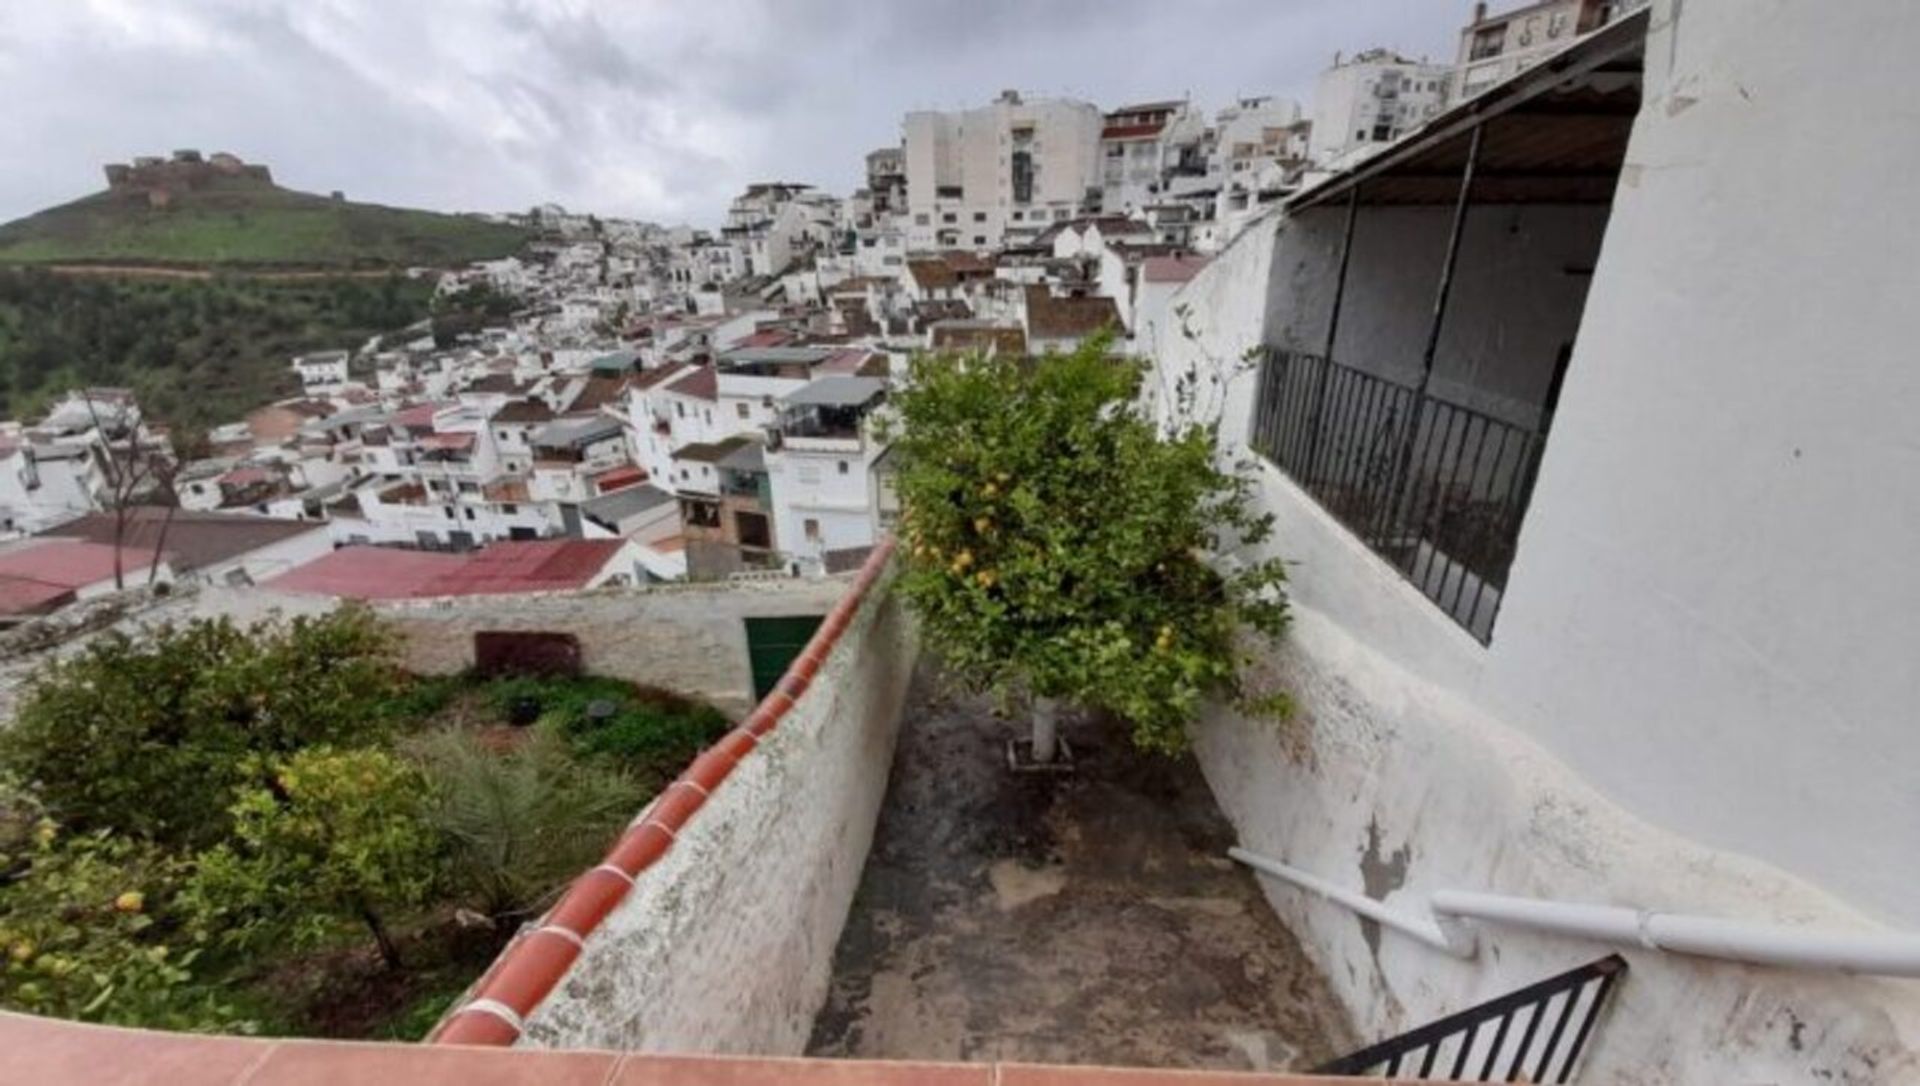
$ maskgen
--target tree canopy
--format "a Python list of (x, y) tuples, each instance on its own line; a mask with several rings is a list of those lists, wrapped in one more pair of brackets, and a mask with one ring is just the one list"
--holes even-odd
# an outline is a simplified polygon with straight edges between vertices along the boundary
[(1129, 722), (1137, 746), (1170, 753), (1185, 749), (1187, 728), (1207, 694), (1237, 689), (1236, 630), (1243, 627), (1277, 636), (1285, 625), (1284, 569), (1278, 559), (1239, 564), (1227, 572), (1213, 559), (1268, 535), (1272, 522), (1250, 508), (1251, 482), (1219, 466), (1215, 428), (1202, 422), (1181, 422), (1165, 433), (1140, 402), (1143, 366), (1111, 355), (1109, 340), (1096, 337), (1071, 353), (1038, 357), (923, 355), (913, 362), (908, 383), (892, 398), (906, 562), (900, 588), (950, 669), (969, 682), (1105, 709)]

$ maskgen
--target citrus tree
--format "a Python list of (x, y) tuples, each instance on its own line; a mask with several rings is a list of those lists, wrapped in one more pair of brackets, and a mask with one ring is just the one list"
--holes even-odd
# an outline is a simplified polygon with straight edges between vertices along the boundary
[(1034, 708), (1033, 759), (1045, 762), (1054, 757), (1053, 716), (1061, 700), (1106, 710), (1129, 722), (1136, 746), (1172, 754), (1185, 748), (1187, 727), (1207, 695), (1237, 690), (1236, 631), (1246, 627), (1274, 637), (1285, 627), (1284, 569), (1277, 559), (1222, 568), (1216, 557), (1267, 536), (1271, 518), (1253, 513), (1250, 480), (1219, 467), (1214, 427), (1189, 421), (1162, 432), (1139, 401), (1144, 367), (1109, 354), (1110, 341), (1095, 337), (1073, 352), (1036, 358), (924, 355), (914, 360), (906, 386), (894, 396), (892, 428), (906, 557), (901, 589), (930, 640), (956, 675), (976, 686), (1026, 694)]
[(440, 877), (443, 841), (426, 816), (430, 799), (419, 769), (392, 754), (372, 749), (338, 751), (318, 745), (273, 762), (263, 776), (268, 784), (239, 788), (232, 808), (233, 838), (200, 855), (194, 890), (202, 923), (239, 943), (268, 942), (290, 937), (297, 943), (318, 942), (337, 922), (364, 924), (388, 967), (404, 965), (387, 919), (391, 911), (419, 906), (431, 897)]

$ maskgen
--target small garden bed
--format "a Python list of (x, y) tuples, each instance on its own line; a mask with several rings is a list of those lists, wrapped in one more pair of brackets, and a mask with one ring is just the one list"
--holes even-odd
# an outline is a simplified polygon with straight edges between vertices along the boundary
[(592, 865), (643, 803), (729, 725), (718, 711), (663, 692), (598, 677), (413, 677), (398, 669), (396, 636), (359, 608), (244, 629), (220, 620), (158, 630), (138, 640), (110, 633), (36, 675), (0, 747), (0, 1006), (34, 1013), (153, 1028), (394, 1039), (421, 1037), (523, 922), (539, 914), (580, 870)]

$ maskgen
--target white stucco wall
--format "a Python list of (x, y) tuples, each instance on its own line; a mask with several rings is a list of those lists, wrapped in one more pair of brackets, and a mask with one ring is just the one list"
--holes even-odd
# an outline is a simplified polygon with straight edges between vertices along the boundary
[[(1889, 1), (1845, 6), (1770, 5), (1764, 19), (1743, 5), (1655, 5), (1645, 107), (1637, 126), (1492, 645), (1480, 646), (1271, 467), (1262, 467), (1261, 500), (1280, 520), (1272, 552), (1291, 560), (1297, 628), (1268, 664), (1302, 706), (1290, 728), (1216, 714), (1198, 741), (1209, 778), (1248, 845), (1409, 908), (1440, 887), (1645, 907), (1844, 931), (1885, 923), (1920, 928), (1920, 789), (1913, 788), (1920, 676), (1908, 658), (1920, 638), (1920, 579), (1902, 558), (1920, 531), (1920, 460), (1911, 437), (1920, 379), (1904, 356), (1913, 340), (1903, 265), (1920, 232), (1902, 183), (1920, 164), (1920, 145), (1890, 108), (1852, 122), (1845, 102), (1893, 101), (1895, 60), (1920, 27), (1920, 12)], [(1919, 1081), (1920, 991), (1910, 984), (1708, 963), (1635, 951), (1617, 1016), (1598, 1040), (1595, 1081)], [(1376, 953), (1352, 915), (1273, 886), (1270, 894), (1346, 997), (1364, 1031), (1384, 1035), (1600, 955), (1606, 948), (1491, 929), (1481, 958), (1465, 965), (1383, 934)], [(1247, 313), (1257, 261), (1244, 237), (1174, 299), (1191, 302), (1203, 341), (1162, 352), (1163, 374), (1203, 357), (1231, 359), (1263, 330)], [(1230, 450), (1245, 435), (1252, 379), (1235, 379), (1222, 422)], [(1830, 196), (1837, 163), (1855, 180), (1846, 215), (1810, 213)], [(1263, 331), (1271, 341), (1304, 316), (1277, 303)]]
[(827, 991), (834, 949), (861, 874), (886, 784), (915, 645), (906, 616), (881, 584), (872, 594), (811, 686), (772, 734), (744, 759), (681, 831), (672, 850), (642, 875), (631, 892), (591, 936), (565, 980), (530, 1017), (522, 1045), (688, 1053), (801, 1054)]

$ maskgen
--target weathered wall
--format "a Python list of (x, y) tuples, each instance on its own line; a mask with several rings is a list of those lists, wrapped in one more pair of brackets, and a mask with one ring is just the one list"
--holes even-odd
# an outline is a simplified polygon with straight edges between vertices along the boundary
[(743, 760), (593, 934), (565, 980), (531, 1016), (522, 1043), (550, 1047), (593, 1047), (649, 1052), (801, 1054), (828, 987), (832, 955), (861, 873), (888, 777), (901, 707), (915, 657), (915, 641), (906, 617), (884, 586), (876, 588), (805, 693), (773, 732)]
[[(405, 666), (422, 674), (453, 674), (474, 664), (474, 633), (486, 631), (548, 631), (578, 636), (587, 672), (663, 688), (707, 702), (736, 718), (751, 710), (754, 700), (744, 621), (748, 617), (823, 615), (847, 588), (845, 577), (604, 588), (580, 592), (393, 602), (378, 605), (375, 612), (393, 622), (405, 636)], [(207, 585), (181, 591), (174, 599), (144, 603), (114, 625), (131, 632), (162, 623), (223, 615), (243, 624), (276, 615), (315, 614), (337, 606), (332, 598)], [(78, 651), (82, 637), (0, 659), (0, 723), (10, 718), (22, 681), (48, 657)]]
[[(1920, 637), (1920, 585), (1899, 549), (1920, 535), (1920, 466), (1910, 434), (1920, 386), (1904, 353), (1914, 334), (1901, 263), (1920, 241), (1920, 221), (1898, 180), (1920, 168), (1920, 143), (1846, 117), (1845, 101), (1888, 101), (1899, 44), (1920, 32), (1920, 10), (1886, 0), (1839, 7), (1771, 3), (1760, 19), (1745, 5), (1656, 3), (1648, 47), (1647, 106), (1637, 124), (1503, 610), (1489, 646), (1479, 645), (1281, 475), (1263, 465), (1259, 494), (1279, 523), (1271, 552), (1291, 561), (1298, 624), (1268, 665), (1302, 705), (1291, 728), (1216, 713), (1198, 735), (1203, 766), (1248, 846), (1414, 911), (1440, 887), (1671, 910), (1840, 931), (1920, 924), (1920, 874), (1909, 859), (1920, 834), (1920, 732), (1910, 724), (1920, 680), (1908, 657)], [(1587, 1081), (1920, 1081), (1920, 987), (1629, 952), (1634, 967)], [(1481, 957), (1463, 964), (1385, 932), (1373, 940), (1354, 915), (1275, 884), (1268, 893), (1339, 988), (1364, 1031), (1382, 1036), (1598, 956), (1607, 948), (1489, 928)], [(1312, 320), (1288, 307), (1161, 357), (1163, 374), (1201, 356), (1230, 359), (1253, 334), (1273, 339)], [(1184, 292), (1204, 333), (1213, 307), (1237, 320), (1268, 280), (1240, 284), (1210, 266)], [(1867, 214), (1783, 217), (1782, 206), (1816, 206), (1842, 161), (1860, 182), (1847, 201)], [(1240, 452), (1254, 383), (1245, 375), (1230, 382), (1222, 436)], [(1280, 229), (1262, 225), (1278, 273), (1290, 266)], [(1349, 307), (1342, 326), (1397, 316)]]
[(744, 620), (748, 616), (823, 615), (845, 589), (843, 581), (790, 579), (691, 586), (659, 586), (501, 597), (474, 597), (380, 605), (377, 612), (397, 625), (407, 637), (407, 665), (424, 674), (454, 673), (474, 663), (473, 634), (484, 631), (550, 631), (572, 633), (580, 639), (585, 669), (590, 673), (661, 687), (707, 702), (738, 718), (754, 706)]
[[(1320, 611), (1300, 606), (1283, 646), (1262, 652), (1258, 687), (1287, 689), (1300, 709), (1284, 724), (1214, 710), (1196, 733), (1196, 750), (1215, 794), (1248, 849), (1283, 860), (1420, 916), (1434, 889), (1480, 890), (1563, 901), (1626, 905), (1795, 924), (1831, 931), (1873, 930), (1873, 922), (1818, 889), (1764, 864), (1662, 830), (1608, 801), (1554, 756), (1480, 708), (1408, 672)], [(1920, 1076), (1920, 988), (1910, 981), (1859, 979), (1789, 970), (1752, 968), (1485, 927), (1478, 959), (1462, 963), (1276, 880), (1262, 878), (1266, 895), (1330, 979), (1364, 1034), (1383, 1038), (1621, 948), (1632, 968), (1592, 1049), (1583, 1082), (1901, 1082)], [(1399, 595), (1405, 621), (1447, 620), (1296, 489), (1268, 486), (1282, 517), (1288, 553), (1310, 554), (1309, 569), (1343, 562), (1348, 579), (1372, 578), (1381, 598)]]

